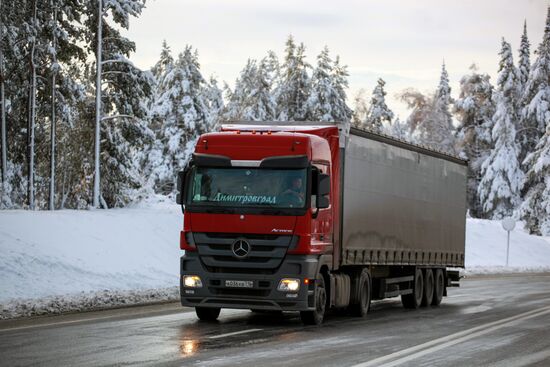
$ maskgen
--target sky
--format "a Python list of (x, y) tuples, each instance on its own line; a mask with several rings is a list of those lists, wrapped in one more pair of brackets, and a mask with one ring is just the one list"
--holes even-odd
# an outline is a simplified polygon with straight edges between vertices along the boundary
[(299, 42), (303, 42), (307, 49), (307, 60), (314, 65), (318, 54), (325, 45), (348, 66), (350, 86), (347, 97), (352, 108), (354, 95), (361, 89), (365, 89), (368, 97), (380, 77), (386, 81), (388, 104), (402, 119), (408, 116), (407, 107), (395, 96), (405, 88), (415, 88), (424, 92), (432, 92), (437, 87), (443, 60), (449, 73), (453, 97), (458, 97), (460, 78), (469, 72), (470, 65), (475, 62), (481, 72), (487, 72), (495, 83), (502, 36), (513, 45), (515, 60), (525, 19), (533, 55), (542, 38), (547, 8), (550, 4), (549, 0), (387, 0), (383, 1), (361, 0), (161, 0), (147, 0), (142, 16), (132, 21), (127, 35), (136, 43), (137, 49), (131, 58), (140, 68), (148, 69), (158, 60), (162, 41), (166, 40), (175, 55), (188, 44), (198, 49), (202, 72), (206, 77), (213, 75), (232, 86), (248, 58), (262, 58), (271, 49), (282, 58), (285, 41), (290, 34)]

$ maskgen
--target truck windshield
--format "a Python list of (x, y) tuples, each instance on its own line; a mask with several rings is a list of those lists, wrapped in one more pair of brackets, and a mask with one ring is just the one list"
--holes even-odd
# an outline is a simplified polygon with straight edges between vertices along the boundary
[(200, 205), (232, 207), (260, 207), (283, 208), (305, 208), (307, 169), (277, 169), (255, 168), (221, 168), (195, 167), (192, 171), (188, 200), (193, 205)]

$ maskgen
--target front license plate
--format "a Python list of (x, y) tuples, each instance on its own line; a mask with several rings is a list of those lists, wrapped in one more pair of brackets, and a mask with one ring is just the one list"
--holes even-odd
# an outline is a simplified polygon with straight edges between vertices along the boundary
[(225, 281), (225, 285), (226, 287), (245, 288), (253, 288), (255, 282), (251, 281), (231, 280), (227, 280)]

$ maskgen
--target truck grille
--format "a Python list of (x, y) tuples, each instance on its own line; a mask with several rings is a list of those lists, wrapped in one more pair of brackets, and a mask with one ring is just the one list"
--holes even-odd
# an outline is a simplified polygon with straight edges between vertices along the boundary
[[(241, 235), (233, 233), (193, 233), (193, 237), (200, 259), (210, 272), (270, 274), (275, 272), (280, 265), (289, 247), (297, 243), (297, 237), (285, 235), (247, 234)], [(243, 258), (236, 257), (232, 250), (232, 245), (239, 239), (245, 240), (250, 246), (250, 250), (247, 256)]]

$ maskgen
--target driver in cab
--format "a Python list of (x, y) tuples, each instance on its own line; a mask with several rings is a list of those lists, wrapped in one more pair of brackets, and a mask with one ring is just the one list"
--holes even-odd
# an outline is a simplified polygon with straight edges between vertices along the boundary
[(293, 177), (290, 182), (289, 188), (281, 193), (282, 201), (286, 203), (292, 207), (300, 207), (304, 205), (304, 193), (302, 187), (303, 183), (301, 177)]

